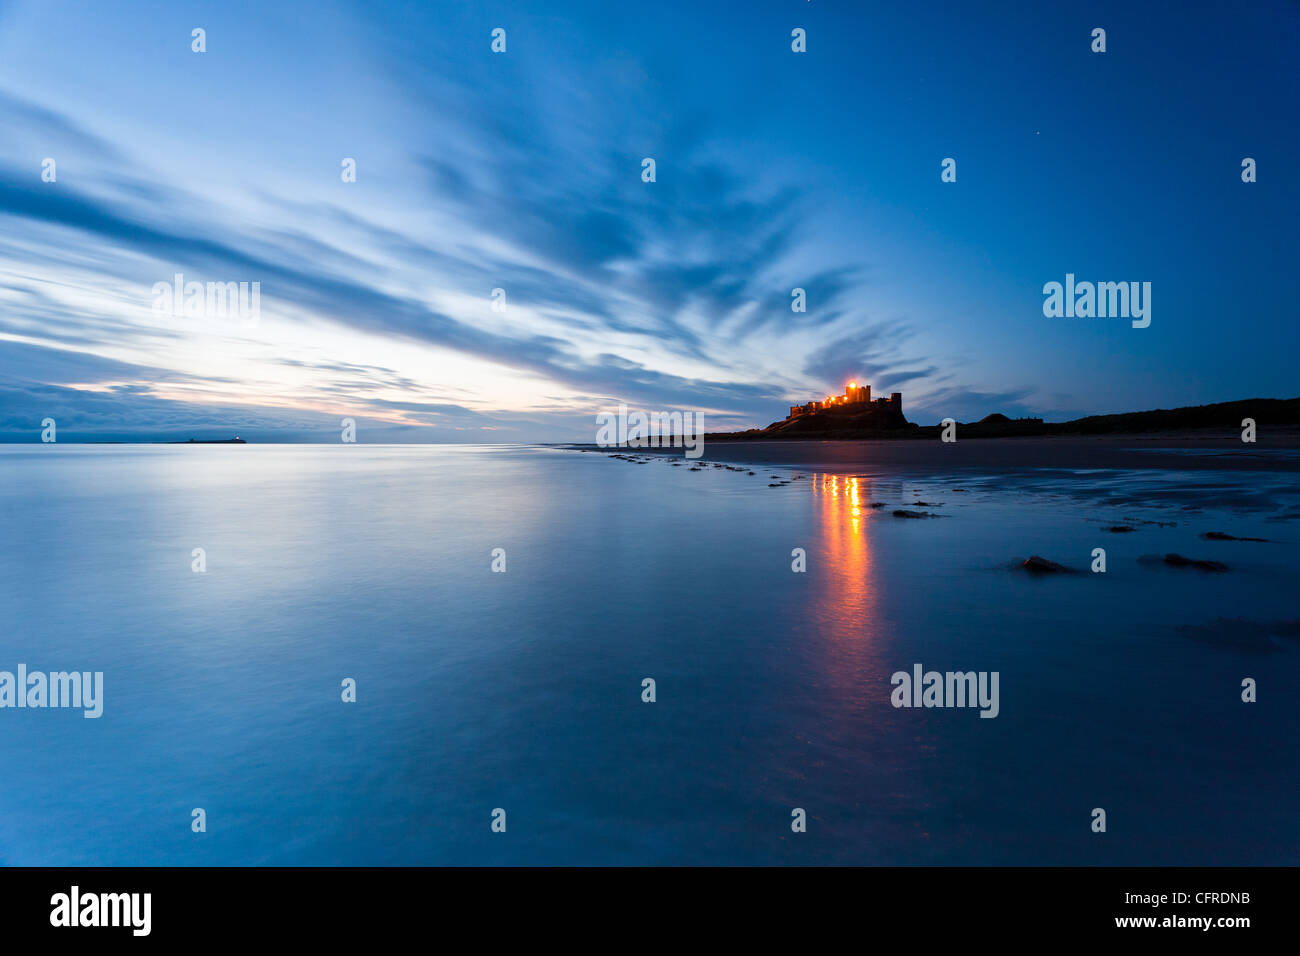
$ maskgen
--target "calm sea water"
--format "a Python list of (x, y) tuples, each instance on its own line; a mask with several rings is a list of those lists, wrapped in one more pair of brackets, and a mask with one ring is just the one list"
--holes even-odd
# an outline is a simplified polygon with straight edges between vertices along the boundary
[[(1021, 472), (824, 474), (768, 465), (754, 475), (542, 448), (335, 446), (200, 447), (25, 446), (0, 448), (1, 669), (104, 671), (104, 716), (93, 721), (72, 710), (0, 709), (0, 861), (9, 864), (1241, 864), (1300, 863), (1300, 642), (1277, 623), (1297, 620), (1300, 521), (1280, 521), (1295, 474)], [(1000, 716), (982, 720), (975, 709), (894, 709), (889, 676), (916, 663), (932, 669), (1000, 672)], [(1035, 580), (1009, 565), (1033, 552), (1083, 571)], [(1222, 575), (1139, 560), (1171, 551), (1230, 563)], [(1203, 541), (1209, 530), (1271, 538), (1269, 543)], [(1107, 548), (1107, 574), (1087, 573), (1093, 547)], [(938, 511), (942, 519), (899, 520), (893, 508)], [(1258, 703), (1240, 701), (1242, 678), (1258, 680)], [(791, 573), (792, 548), (806, 548), (808, 572)], [(1107, 810), (1107, 833), (1090, 832), (1092, 808)], [(807, 810), (807, 833), (791, 832), (791, 809)], [(340, 701), (342, 679), (356, 679), (357, 703)], [(492, 549), (506, 549), (507, 573), (491, 572)], [(657, 702), (641, 702), (642, 678), (657, 681)], [(191, 832), (191, 810), (206, 810), (207, 833)], [(507, 811), (504, 835), (489, 828), (496, 807)], [(202, 547), (208, 571), (192, 573), (192, 549)], [(1104, 531), (1124, 519), (1138, 529), (1125, 535)]]

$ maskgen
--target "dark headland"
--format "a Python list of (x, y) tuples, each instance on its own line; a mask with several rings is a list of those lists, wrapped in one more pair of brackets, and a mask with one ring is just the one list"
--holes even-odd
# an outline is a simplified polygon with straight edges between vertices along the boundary
[[(1250, 399), (1205, 405), (1086, 417), (1052, 424), (1039, 418), (1013, 419), (999, 413), (956, 426), (953, 442), (942, 442), (943, 426), (920, 426), (904, 418), (900, 396), (873, 400), (865, 388), (792, 409), (789, 416), (762, 429), (704, 434), (702, 445), (710, 462), (793, 467), (831, 473), (860, 474), (902, 469), (919, 472), (964, 469), (1013, 471), (1034, 468), (1222, 470), (1300, 473), (1300, 399)], [(682, 455), (685, 445), (680, 436), (659, 435), (641, 443), (614, 446), (576, 445), (567, 447), (610, 453), (635, 449), (639, 454)], [(1243, 419), (1254, 420), (1256, 435), (1246, 440)]]
[[(1217, 432), (1239, 436), (1244, 418), (1253, 419), (1259, 429), (1300, 425), (1300, 398), (1284, 399), (1249, 399), (1205, 405), (1091, 416), (1055, 423), (1038, 418), (1011, 418), (996, 412), (974, 422), (957, 423), (956, 434), (960, 439), (1059, 436), (1117, 436), (1147, 434), (1189, 434)], [(896, 395), (892, 399), (842, 404), (839, 399), (791, 408), (791, 415), (766, 427), (736, 432), (706, 433), (706, 441), (761, 441), (875, 439), (938, 439), (941, 435), (942, 425), (921, 426), (906, 419)]]
[(237, 437), (226, 439), (196, 439), (192, 438), (185, 441), (175, 441), (165, 442), (162, 444), (246, 444), (246, 440)]

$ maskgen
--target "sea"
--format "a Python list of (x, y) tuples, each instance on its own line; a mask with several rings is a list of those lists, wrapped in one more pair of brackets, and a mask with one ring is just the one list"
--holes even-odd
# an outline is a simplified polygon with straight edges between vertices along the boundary
[[(899, 462), (889, 449), (863, 444), (837, 465), (761, 462), (739, 445), (702, 458), (553, 446), (363, 445), (15, 445), (0, 447), (0, 671), (102, 673), (101, 716), (73, 707), (0, 707), (0, 863), (11, 865), (1249, 865), (1300, 864), (1300, 466), (1293, 451), (1264, 467), (1235, 471), (1206, 451), (1128, 457), (1124, 468)], [(997, 674), (997, 706), (900, 706), (896, 675), (920, 672)], [(1066, 569), (1037, 575), (1022, 566), (1033, 555)]]

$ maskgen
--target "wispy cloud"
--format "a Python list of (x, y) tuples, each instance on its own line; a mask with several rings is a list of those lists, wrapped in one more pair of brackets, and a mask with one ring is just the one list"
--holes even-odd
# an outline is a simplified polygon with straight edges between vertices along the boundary
[[(435, 346), (572, 388), (575, 402), (616, 399), (714, 409), (738, 418), (783, 400), (780, 386), (675, 373), (654, 367), (646, 355), (680, 354), (716, 371), (728, 365), (706, 333), (733, 321), (732, 342), (790, 316), (787, 292), (774, 292), (763, 278), (778, 261), (793, 234), (786, 195), (755, 201), (744, 196), (741, 181), (714, 163), (678, 164), (657, 184), (643, 184), (627, 171), (638, 167), (635, 156), (618, 157), (583, 192), (556, 186), (528, 162), (509, 161), (468, 170), (426, 158), (428, 203), (438, 205), (474, 238), (474, 248), (447, 242), (441, 247), (335, 207), (317, 204), (310, 214), (333, 223), (332, 241), (285, 225), (269, 229), (228, 222), (215, 208), (201, 216), (169, 217), (171, 207), (204, 208), (203, 198), (131, 178), (123, 158), (114, 152), (113, 191), (83, 189), (80, 183), (44, 184), (28, 170), (0, 165), (0, 207), (7, 216), (56, 233), (60, 243), (107, 250), (114, 281), (143, 285), (170, 278), (172, 270), (259, 282), (266, 302), (343, 328)], [(22, 306), (5, 317), (4, 331), (92, 349), (103, 344), (107, 319), (68, 308), (36, 286), (9, 285)], [(553, 332), (530, 332), (525, 324), (499, 332), (455, 316), (397, 288), (424, 269), (434, 269), (442, 291), (479, 299), (498, 283), (508, 291), (510, 306), (550, 320)], [(98, 142), (58, 114), (6, 98), (8, 113), (88, 146)], [(327, 389), (368, 407), (394, 409), (404, 403), (366, 397), (374, 382), (354, 381)], [(811, 283), (828, 301), (843, 294), (850, 271), (829, 269)], [(147, 355), (147, 339), (177, 331), (117, 326), (117, 345), (129, 338)], [(137, 382), (173, 381), (178, 373), (137, 364)], [(28, 373), (56, 380), (61, 366), (51, 352)], [(365, 370), (347, 363), (302, 363), (351, 378)], [(306, 212), (303, 203), (271, 196), (274, 206)], [(388, 381), (394, 390), (419, 386), (411, 376)], [(121, 364), (85, 362), (88, 374)], [(623, 348), (591, 350), (588, 344), (603, 340)], [(617, 185), (618, 175), (636, 185)]]

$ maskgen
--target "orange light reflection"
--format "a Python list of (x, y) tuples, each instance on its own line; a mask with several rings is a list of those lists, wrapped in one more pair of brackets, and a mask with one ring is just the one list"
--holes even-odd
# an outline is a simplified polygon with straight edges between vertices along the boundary
[(820, 525), (826, 574), (826, 589), (816, 602), (815, 616), (838, 633), (852, 636), (859, 640), (871, 632), (876, 598), (871, 551), (871, 537), (866, 527), (875, 515), (863, 502), (870, 500), (870, 478), (822, 473), (813, 476), (809, 484), (813, 494), (816, 518)]

